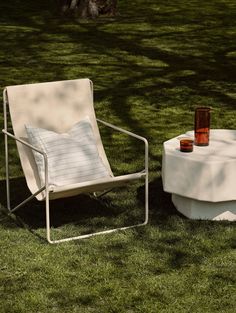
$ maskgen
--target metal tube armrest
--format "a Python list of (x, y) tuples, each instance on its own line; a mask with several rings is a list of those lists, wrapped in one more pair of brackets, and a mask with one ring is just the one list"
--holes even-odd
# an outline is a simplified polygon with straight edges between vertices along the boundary
[(131, 132), (116, 126), (112, 124), (111, 124), (99, 119), (95, 119), (99, 122), (107, 126), (116, 130), (124, 133), (131, 136), (136, 138), (145, 142), (145, 146), (146, 144), (148, 147), (148, 142), (146, 138), (143, 137)]
[(44, 160), (45, 168), (45, 185), (40, 188), (40, 189), (27, 199), (13, 209), (11, 211), (10, 204), (10, 194), (9, 179), (8, 160), (8, 156), (7, 137), (5, 141), (6, 143), (6, 148), (5, 146), (6, 152), (6, 168), (7, 188), (7, 202), (8, 210), (11, 212), (15, 211), (17, 209), (41, 192), (46, 189), (47, 193), (48, 193), (49, 188), (48, 179), (48, 159), (46, 153), (37, 148), (25, 141), (8, 132), (4, 129), (2, 131), (6, 138), (7, 136), (11, 138), (12, 138), (17, 141), (31, 149), (39, 153), (43, 156)]
[(4, 129), (1, 131), (6, 135), (12, 138), (26, 146), (36, 151), (44, 156), (44, 158), (48, 158), (47, 157), (46, 153), (40, 150), (27, 142), (23, 140), (8, 132)]
[(145, 146), (145, 172), (148, 173), (148, 143), (147, 139), (131, 132), (123, 129), (112, 124), (111, 124), (99, 119), (96, 120), (106, 126), (121, 132), (138, 139), (144, 142)]

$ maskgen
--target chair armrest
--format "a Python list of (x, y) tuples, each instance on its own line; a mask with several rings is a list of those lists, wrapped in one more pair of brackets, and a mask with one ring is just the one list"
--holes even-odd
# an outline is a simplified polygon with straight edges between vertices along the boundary
[(148, 143), (147, 139), (136, 134), (121, 128), (114, 125), (106, 122), (102, 120), (98, 119), (95, 119), (99, 122), (107, 126), (116, 130), (124, 133), (131, 136), (143, 141), (144, 141), (146, 147), (147, 146), (148, 148)]
[(147, 139), (131, 132), (123, 129), (112, 124), (111, 124), (99, 119), (96, 119), (97, 121), (106, 126), (121, 132), (138, 139), (144, 142), (145, 146), (145, 171), (148, 176), (148, 143)]
[[(45, 186), (47, 186), (46, 188), (48, 188), (48, 162), (47, 154), (39, 149), (35, 147), (27, 142), (23, 140), (8, 132), (4, 129), (1, 131), (7, 136), (14, 139), (22, 144), (39, 153), (43, 156), (44, 160), (45, 168)], [(7, 161), (8, 163), (8, 160)]]
[(47, 157), (46, 153), (33, 146), (27, 142), (19, 138), (3, 129), (2, 132), (6, 135), (12, 138), (26, 146), (37, 152), (41, 154), (46, 158), (47, 158)]

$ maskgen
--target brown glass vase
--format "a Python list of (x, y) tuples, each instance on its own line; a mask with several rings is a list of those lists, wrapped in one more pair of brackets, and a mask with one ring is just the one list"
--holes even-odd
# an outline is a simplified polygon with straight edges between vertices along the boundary
[(208, 146), (209, 144), (210, 124), (210, 108), (206, 107), (200, 107), (195, 109), (195, 118), (194, 137), (194, 144), (198, 146)]

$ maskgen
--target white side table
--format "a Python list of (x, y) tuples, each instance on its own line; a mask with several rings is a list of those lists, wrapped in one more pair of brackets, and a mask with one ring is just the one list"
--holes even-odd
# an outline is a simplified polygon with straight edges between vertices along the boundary
[(236, 221), (236, 130), (216, 130), (210, 130), (210, 141), (209, 146), (200, 147), (195, 145), (192, 153), (187, 153), (181, 152), (179, 148), (180, 143), (178, 138), (181, 136), (193, 136), (193, 132), (189, 132), (164, 142), (163, 147), (162, 172), (163, 187), (165, 191), (172, 194), (172, 200), (178, 211), (190, 218), (195, 219), (225, 220)]

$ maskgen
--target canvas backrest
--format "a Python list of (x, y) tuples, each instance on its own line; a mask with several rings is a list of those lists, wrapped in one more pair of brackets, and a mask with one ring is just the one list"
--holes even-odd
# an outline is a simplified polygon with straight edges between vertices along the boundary
[[(67, 132), (74, 124), (88, 116), (91, 122), (99, 154), (109, 172), (111, 173), (111, 169), (104, 150), (97, 124), (93, 103), (93, 91), (92, 82), (88, 79), (71, 80), (33, 84), (12, 86), (6, 87), (8, 102), (13, 129), (15, 136), (23, 140), (28, 141), (25, 126), (26, 125), (48, 129), (60, 133)], [(33, 194), (40, 188), (40, 181), (35, 161), (31, 150), (18, 142), (17, 146), (24, 174), (26, 178), (27, 184)], [(43, 195), (38, 195), (37, 198), (42, 199)]]

